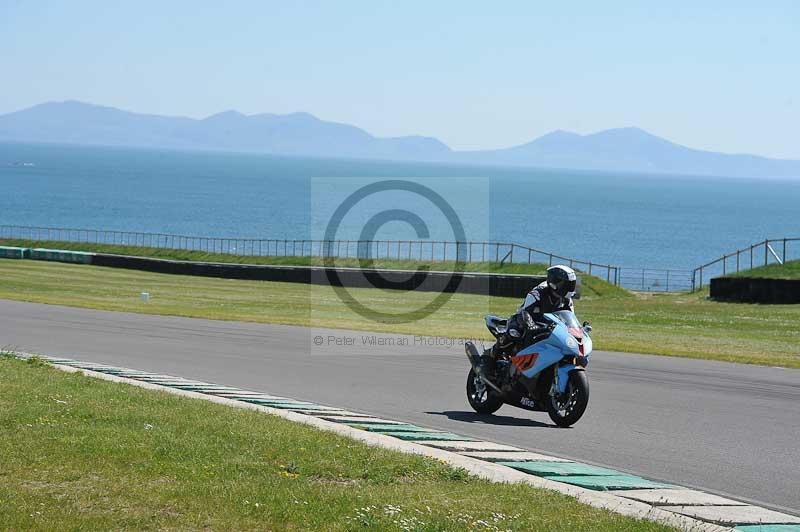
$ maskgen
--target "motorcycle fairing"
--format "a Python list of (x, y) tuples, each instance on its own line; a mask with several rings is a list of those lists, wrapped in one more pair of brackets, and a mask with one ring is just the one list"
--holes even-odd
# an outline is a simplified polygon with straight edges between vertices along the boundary
[(523, 373), (534, 366), (539, 355), (538, 353), (532, 353), (528, 354), (519, 354), (511, 358), (511, 362), (516, 368), (519, 372)]
[[(520, 365), (515, 362), (517, 358), (536, 354), (535, 363), (527, 369), (521, 372), (525, 377), (531, 379), (543, 370), (561, 361), (565, 355), (571, 354), (576, 355), (580, 354), (577, 342), (564, 323), (552, 314), (544, 314), (548, 319), (555, 324), (550, 336), (519, 351), (512, 361), (519, 369)], [(559, 367), (558, 389), (559, 393), (564, 393), (567, 385), (569, 372), (578, 368), (573, 364), (567, 364)]]

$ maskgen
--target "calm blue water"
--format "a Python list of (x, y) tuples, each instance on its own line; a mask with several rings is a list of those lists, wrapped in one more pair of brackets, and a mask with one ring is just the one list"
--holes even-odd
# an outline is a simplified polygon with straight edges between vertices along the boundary
[[(289, 158), (247, 154), (185, 152), (43, 145), (0, 144), (0, 224), (55, 226), (176, 233), (203, 236), (269, 238), (318, 238), (329, 214), (354, 187), (353, 178), (410, 178), (428, 184), (459, 209), (469, 238), (512, 241), (569, 256), (627, 266), (687, 268), (767, 237), (800, 236), (800, 182), (711, 178), (614, 175), (587, 172), (445, 166), (440, 165)], [(378, 211), (405, 205), (426, 217), (425, 201), (409, 196), (375, 197), (370, 200), (370, 208)], [(379, 238), (416, 238), (407, 225), (391, 221), (380, 230)], [(340, 238), (355, 238), (367, 214), (343, 224)], [(429, 219), (432, 237), (453, 239), (444, 220)], [(19, 166), (23, 161), (35, 166)]]

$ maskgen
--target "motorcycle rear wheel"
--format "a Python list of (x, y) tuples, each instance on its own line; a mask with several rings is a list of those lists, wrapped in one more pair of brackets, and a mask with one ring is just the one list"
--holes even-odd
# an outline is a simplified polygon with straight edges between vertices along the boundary
[(497, 393), (484, 383), (477, 375), (473, 369), (470, 369), (467, 379), (466, 388), (468, 401), (471, 407), (479, 414), (492, 414), (498, 410), (504, 403)]
[(589, 393), (588, 377), (584, 371), (573, 371), (569, 376), (565, 401), (561, 404), (555, 397), (551, 397), (547, 405), (548, 413), (552, 421), (560, 427), (569, 427), (578, 421), (584, 413), (588, 405)]

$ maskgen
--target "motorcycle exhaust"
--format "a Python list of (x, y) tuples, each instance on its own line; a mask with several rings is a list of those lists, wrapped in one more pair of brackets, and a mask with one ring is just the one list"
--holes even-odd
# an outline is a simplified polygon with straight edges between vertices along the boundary
[(473, 342), (467, 341), (465, 344), (466, 355), (473, 369), (483, 382), (488, 385), (497, 392), (502, 395), (503, 393), (501, 389), (485, 376), (481, 373), (479, 361), (481, 355), (477, 347)]
[(478, 364), (480, 354), (478, 349), (473, 342), (467, 341), (465, 344), (466, 355), (472, 366), (474, 370)]

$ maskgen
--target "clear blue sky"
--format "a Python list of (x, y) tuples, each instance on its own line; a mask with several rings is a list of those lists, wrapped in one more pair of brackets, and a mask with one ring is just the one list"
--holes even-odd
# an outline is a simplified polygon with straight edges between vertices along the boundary
[(308, 111), (324, 119), (352, 123), (380, 136), (419, 134), (435, 136), (457, 149), (504, 147), (526, 141), (556, 128), (584, 133), (632, 124), (691, 147), (800, 159), (800, 1), (774, 1), (599, 2), (359, 1), (299, 2), (291, 1), (144, 1), (115, 2), (0, 0), (0, 114), (51, 100), (77, 99), (142, 112), (200, 117), (230, 108), (247, 113)]

